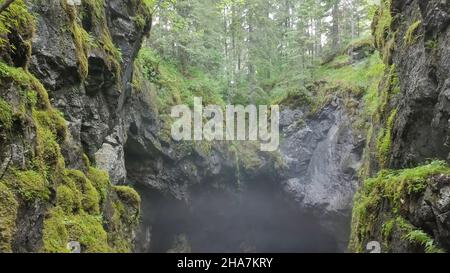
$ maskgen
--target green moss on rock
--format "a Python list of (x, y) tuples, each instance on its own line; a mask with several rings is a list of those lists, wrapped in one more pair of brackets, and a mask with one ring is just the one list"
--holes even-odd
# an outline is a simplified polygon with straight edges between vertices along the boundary
[[(66, 1), (62, 1), (61, 4), (67, 15), (67, 23), (72, 36), (76, 51), (80, 76), (83, 80), (87, 78), (89, 71), (89, 67), (88, 56), (93, 49), (100, 49), (104, 54), (104, 58), (109, 68), (114, 74), (117, 81), (120, 79), (121, 73), (121, 68), (122, 56), (121, 52), (113, 42), (108, 28), (104, 5), (104, 0), (86, 0), (82, 2), (82, 9), (78, 7), (66, 4)], [(81, 22), (87, 11), (91, 14), (90, 18), (92, 27), (92, 32), (88, 33), (83, 27)]]
[(19, 34), (25, 40), (29, 38), (33, 35), (35, 28), (35, 19), (33, 15), (29, 12), (25, 0), (15, 0), (6, 10), (2, 11), (0, 18), (0, 50), (8, 50), (13, 49), (9, 44), (7, 34), (14, 32)]
[(417, 32), (421, 25), (422, 25), (422, 21), (420, 19), (409, 26), (405, 34), (404, 40), (406, 44), (407, 45), (409, 46), (415, 44), (418, 38), (417, 33)]
[(104, 253), (111, 252), (107, 240), (107, 234), (103, 227), (101, 217), (90, 215), (85, 213), (75, 214), (67, 214), (62, 209), (57, 207), (49, 212), (44, 222), (43, 238), (44, 244), (43, 251), (51, 253), (61, 253), (70, 252), (66, 245), (70, 242), (73, 241), (80, 242), (82, 253)]
[(70, 251), (67, 247), (69, 240), (68, 233), (65, 225), (66, 217), (64, 212), (61, 208), (57, 208), (50, 211), (47, 215), (44, 221), (43, 236), (43, 247), (42, 251), (49, 253), (67, 253)]
[(65, 225), (68, 232), (68, 239), (71, 241), (76, 241), (80, 243), (83, 253), (105, 253), (112, 252), (108, 244), (107, 233), (103, 227), (102, 218), (98, 216), (91, 215), (86, 213), (80, 213), (80, 214), (69, 216), (65, 222)]
[[(66, 122), (62, 114), (52, 107), (46, 90), (40, 81), (27, 70), (26, 66), (18, 69), (0, 60), (0, 86), (12, 86), (11, 91), (19, 100), (12, 105), (1, 97), (0, 102), (0, 128), (13, 129), (11, 133), (19, 134), (12, 137), (25, 138), (20, 133), (25, 131), (33, 137), (27, 137), (27, 153), (24, 164), (8, 167), (0, 184), (0, 252), (10, 252), (15, 230), (16, 217), (19, 206), (27, 207), (39, 202), (46, 210), (42, 233), (43, 247), (39, 251), (50, 252), (68, 252), (67, 245), (71, 240), (81, 242), (82, 252), (113, 252), (132, 251), (132, 234), (138, 223), (140, 199), (138, 194), (130, 188), (122, 187), (113, 189), (106, 172), (93, 168), (87, 157), (83, 157), (85, 167), (83, 171), (66, 169), (65, 161), (61, 151), (61, 145), (67, 141), (68, 132)], [(120, 67), (120, 51), (115, 47), (107, 30), (103, 0), (91, 0), (96, 6), (95, 12), (102, 21), (100, 41), (92, 41), (92, 37), (81, 26), (81, 16), (75, 8), (65, 8), (69, 24), (67, 30), (72, 32), (77, 53), (80, 63), (80, 74), (87, 77), (88, 69), (87, 57), (92, 46), (100, 46), (110, 60), (112, 66)], [(26, 7), (25, 1), (17, 0), (0, 17), (0, 35), (10, 31), (17, 31), (25, 39), (31, 39), (34, 22)], [(104, 216), (104, 206), (114, 206), (114, 219)], [(4, 39), (0, 41), (0, 50), (10, 50), (8, 40)], [(116, 229), (106, 229), (106, 224), (111, 221), (115, 221)], [(17, 17), (4, 20), (13, 14)]]
[(56, 205), (61, 208), (62, 208), (65, 213), (72, 213), (80, 211), (82, 207), (82, 193), (75, 187), (76, 188), (66, 185), (61, 185), (57, 187), (56, 196)]
[[(383, 238), (386, 248), (389, 249), (389, 241), (394, 230), (402, 234), (402, 238), (409, 241), (418, 243), (428, 252), (440, 251), (428, 235), (425, 237), (423, 231), (413, 226), (402, 217), (402, 210), (405, 205), (405, 201), (412, 195), (422, 194), (429, 185), (430, 178), (436, 175), (446, 174), (450, 174), (450, 168), (444, 161), (434, 161), (429, 164), (415, 168), (396, 171), (392, 170), (385, 170), (380, 172), (377, 177), (368, 179), (364, 183), (362, 188), (356, 193), (352, 221), (352, 231), (350, 245), (350, 250), (357, 252), (363, 252), (365, 249), (365, 245), (370, 239), (379, 238)], [(382, 209), (388, 203), (389, 209), (388, 217), (382, 217), (381, 213)], [(376, 225), (381, 225), (381, 234), (376, 234)]]
[(91, 181), (93, 185), (96, 189), (100, 196), (101, 200), (103, 203), (106, 199), (108, 191), (108, 189), (111, 185), (108, 173), (107, 172), (93, 167), (89, 167), (87, 178)]
[(32, 170), (21, 171), (19, 170), (15, 170), (5, 178), (5, 182), (8, 186), (16, 191), (24, 200), (28, 201), (41, 200), (45, 201), (49, 200), (50, 191), (48, 182), (42, 174)]
[(16, 221), (18, 206), (18, 202), (16, 201), (14, 193), (0, 180), (0, 253), (12, 252), (11, 244), (14, 234), (16, 226)]
[(72, 35), (73, 41), (75, 45), (76, 54), (78, 59), (78, 63), (79, 73), (82, 79), (86, 79), (89, 71), (88, 59), (88, 55), (90, 48), (90, 38), (89, 34), (85, 31), (79, 22), (77, 7), (73, 5), (68, 5), (66, 0), (61, 1), (62, 6), (68, 16), (68, 21), (69, 29)]
[(125, 186), (114, 186), (113, 189), (119, 199), (112, 197), (111, 203), (109, 205), (109, 210), (111, 214), (106, 223), (108, 231), (108, 240), (110, 245), (116, 252), (125, 253), (133, 251), (133, 238), (132, 231), (139, 224), (140, 212), (140, 198), (134, 190)]
[(85, 174), (78, 170), (67, 170), (66, 173), (67, 177), (75, 182), (78, 188), (83, 194), (82, 200), (82, 204), (83, 210), (89, 213), (94, 214), (99, 214), (100, 210), (100, 198), (99, 194), (95, 188), (92, 183), (85, 175)]
[(393, 20), (391, 13), (391, 9), (392, 1), (390, 0), (382, 0), (374, 18), (374, 26), (373, 35), (375, 39), (375, 43), (378, 48), (383, 48), (385, 45), (388, 37), (391, 31), (392, 20)]
[(139, 195), (135, 190), (130, 187), (126, 186), (113, 186), (113, 189), (120, 199), (121, 200), (125, 203), (134, 207), (135, 208), (139, 209), (140, 207), (141, 200)]
[(381, 130), (377, 141), (377, 156), (381, 166), (386, 166), (388, 162), (390, 151), (391, 150), (392, 132), (396, 116), (397, 116), (397, 110), (393, 110), (389, 116), (387, 121), (386, 128)]
[(13, 111), (11, 106), (2, 98), (0, 98), (0, 126), (2, 126), (7, 129), (9, 129), (12, 127), (13, 121)]

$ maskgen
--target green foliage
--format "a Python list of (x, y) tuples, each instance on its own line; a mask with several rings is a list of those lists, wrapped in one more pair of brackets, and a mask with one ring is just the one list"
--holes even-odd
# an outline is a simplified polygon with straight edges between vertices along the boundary
[(358, 37), (357, 39), (353, 40), (349, 43), (344, 51), (347, 52), (365, 48), (369, 49), (374, 47), (374, 44), (373, 37)]
[(437, 40), (433, 39), (428, 41), (427, 41), (425, 45), (427, 49), (433, 51), (437, 49), (439, 45), (439, 42)]
[(386, 128), (386, 129), (381, 130), (377, 140), (377, 156), (379, 161), (382, 166), (386, 166), (388, 162), (388, 160), (391, 148), (392, 132), (392, 131), (394, 124), (395, 119), (397, 115), (397, 110), (393, 110), (389, 116), (387, 121)]
[[(327, 81), (329, 86), (339, 86), (343, 90), (349, 90), (357, 95), (362, 93), (368, 86), (371, 75), (367, 71), (371, 70), (373, 66), (376, 66), (380, 64), (378, 57), (376, 56), (371, 57), (361, 62), (354, 64), (355, 65), (348, 64), (349, 59), (349, 55), (343, 55), (334, 59), (334, 61), (327, 65), (321, 67), (317, 70), (316, 77), (318, 79), (323, 79)], [(336, 65), (340, 63), (344, 63), (346, 65)]]
[(399, 81), (395, 65), (391, 65), (386, 72), (384, 77), (380, 84), (379, 93), (378, 98), (379, 96), (377, 113), (377, 118), (378, 120), (380, 115), (385, 115), (393, 96), (397, 95), (401, 92), (400, 88)]
[(84, 79), (88, 76), (89, 70), (88, 56), (90, 51), (94, 48), (101, 49), (105, 54), (105, 58), (110, 70), (114, 73), (116, 80), (119, 80), (121, 73), (121, 68), (122, 56), (121, 52), (114, 44), (111, 37), (107, 23), (104, 7), (104, 0), (85, 0), (83, 3), (83, 7), (92, 13), (91, 22), (94, 25), (92, 33), (88, 33), (82, 26), (81, 21), (83, 18), (83, 14), (79, 12), (76, 6), (67, 5), (66, 1), (62, 1), (62, 5), (67, 15), (68, 25), (71, 32), (79, 63), (79, 72), (82, 79)]
[(209, 75), (198, 69), (193, 68), (183, 73), (173, 64), (166, 61), (159, 57), (154, 51), (149, 48), (143, 48), (139, 54), (137, 63), (142, 69), (142, 71), (147, 80), (157, 85), (159, 89), (157, 98), (158, 100), (158, 109), (167, 114), (168, 114), (171, 106), (182, 104), (193, 106), (194, 97), (202, 97), (203, 101), (206, 105), (210, 104), (223, 105), (224, 103), (220, 95), (220, 88), (217, 84)]
[(83, 253), (105, 253), (112, 252), (112, 249), (109, 247), (108, 242), (107, 233), (103, 227), (102, 218), (99, 216), (95, 216), (84, 213), (80, 213), (67, 218), (65, 221), (65, 226), (68, 232), (68, 239), (71, 241), (75, 241), (80, 242), (82, 249)]
[(0, 62), (0, 79), (9, 79), (13, 81), (18, 86), (22, 89), (27, 91), (27, 93), (31, 92), (36, 94), (30, 96), (37, 97), (37, 103), (36, 107), (43, 109), (50, 109), (51, 107), (48, 97), (48, 93), (38, 79), (25, 69), (12, 67), (1, 61)]
[(64, 167), (64, 160), (61, 153), (60, 147), (57, 141), (57, 135), (53, 132), (52, 128), (47, 127), (45, 123), (52, 119), (47, 117), (48, 112), (40, 112), (33, 110), (33, 116), (36, 128), (36, 155), (39, 160), (39, 163), (41, 170), (46, 171), (46, 166), (50, 166), (54, 168), (59, 167), (59, 168)]
[(251, 142), (245, 141), (247, 142), (238, 142), (234, 144), (237, 152), (236, 155), (238, 164), (243, 167), (244, 170), (255, 170), (261, 167), (263, 163), (259, 155), (258, 151), (259, 147), (259, 143)]
[[(343, 50), (342, 46), (355, 39), (353, 46), (363, 46), (372, 43), (369, 39), (359, 39), (354, 30), (363, 37), (368, 37), (367, 32), (370, 19), (366, 15), (370, 5), (365, 2), (351, 1), (358, 13), (359, 23), (351, 22), (355, 12), (345, 8), (343, 2), (334, 4), (330, 1), (303, 1), (225, 0), (219, 2), (211, 0), (193, 1), (178, 1), (168, 4), (168, 8), (159, 9), (157, 15), (159, 19), (153, 27), (152, 38), (148, 43), (165, 61), (174, 65), (186, 76), (193, 67), (202, 71), (211, 79), (218, 84), (222, 99), (233, 104), (269, 104), (273, 102), (283, 102), (306, 91), (302, 88), (311, 78), (311, 74), (323, 55), (330, 51), (334, 52)], [(330, 21), (324, 18), (340, 17)], [(332, 33), (324, 33), (329, 29), (333, 29)], [(335, 39), (343, 44), (334, 44)], [(348, 26), (354, 26), (353, 32)]]
[(127, 186), (113, 186), (112, 188), (121, 200), (125, 203), (135, 208), (139, 209), (140, 207), (141, 200), (139, 194), (133, 189)]
[[(90, 35), (86, 32), (78, 21), (78, 14), (76, 6), (68, 5), (66, 1), (61, 1), (62, 6), (68, 16), (68, 22), (69, 26), (75, 46), (76, 53), (78, 60), (79, 73), (82, 79), (86, 79), (89, 71), (88, 62), (88, 58), (87, 58), (90, 48)], [(94, 8), (94, 15), (96, 10)], [(99, 2), (98, 0), (93, 2)], [(90, 0), (86, 2), (91, 2)]]
[(385, 201), (389, 202), (391, 217), (383, 220), (381, 235), (387, 245), (394, 230), (399, 229), (405, 239), (412, 242), (416, 242), (425, 247), (426, 251), (434, 252), (438, 250), (429, 236), (414, 227), (405, 220), (400, 217), (402, 207), (407, 206), (406, 201), (410, 195), (422, 194), (429, 184), (429, 179), (433, 176), (442, 174), (446, 175), (450, 175), (450, 167), (443, 161), (434, 161), (429, 164), (410, 169), (400, 170), (384, 170), (379, 173), (377, 177), (368, 179), (364, 183), (362, 189), (358, 191), (355, 197), (355, 203), (353, 211), (352, 224), (352, 231), (350, 249), (359, 252), (364, 251), (364, 246), (371, 233), (373, 239), (373, 228), (380, 215), (380, 211)]
[(56, 191), (56, 202), (57, 206), (61, 208), (65, 213), (72, 213), (80, 211), (82, 206), (82, 193), (73, 185), (59, 185)]
[(83, 194), (82, 203), (83, 210), (89, 213), (94, 215), (99, 214), (100, 210), (99, 206), (100, 202), (100, 198), (99, 194), (95, 188), (90, 180), (89, 181), (83, 172), (76, 170), (66, 170), (66, 174), (67, 178), (73, 180), (80, 191)]
[(117, 79), (120, 79), (121, 71), (122, 54), (119, 48), (115, 46), (115, 45), (112, 40), (111, 36), (109, 32), (105, 27), (102, 33), (101, 38), (98, 43), (98, 44), (107, 54), (107, 60), (110, 67), (114, 73)]
[[(12, 83), (20, 104), (19, 108), (22, 121), (18, 126), (28, 125), (27, 129), (32, 130), (35, 136), (25, 166), (9, 166), (0, 185), (0, 251), (11, 251), (11, 244), (14, 236), (17, 211), (18, 204), (22, 202), (28, 206), (38, 202), (48, 203), (49, 210), (44, 220), (43, 235), (43, 248), (39, 251), (50, 252), (68, 252), (67, 243), (72, 240), (81, 242), (83, 252), (115, 252), (127, 250), (132, 251), (132, 233), (138, 222), (139, 213), (139, 206), (134, 207), (140, 200), (136, 192), (124, 188), (119, 190), (127, 204), (117, 197), (111, 197), (112, 186), (106, 173), (92, 167), (88, 159), (83, 159), (86, 166), (87, 174), (77, 170), (70, 170), (66, 169), (60, 146), (65, 140), (68, 132), (66, 122), (62, 114), (50, 105), (47, 92), (40, 82), (25, 69), (12, 67), (0, 61), (0, 83)], [(103, 217), (100, 210), (100, 206), (106, 206), (109, 201), (110, 206), (122, 208), (116, 220), (117, 229), (105, 229), (107, 217)], [(1, 99), (0, 101), (2, 124), (10, 126), (12, 121), (16, 114), (13, 108)], [(56, 193), (55, 198), (51, 194), (52, 190)], [(118, 239), (110, 242), (109, 237)]]
[[(378, 94), (378, 85), (383, 75), (385, 67), (377, 52), (359, 62), (352, 64), (349, 55), (341, 55), (334, 58), (331, 62), (316, 69), (314, 73), (316, 81), (321, 84), (318, 86), (314, 87), (315, 91), (312, 95), (313, 99), (310, 103), (314, 109), (320, 109), (324, 104), (328, 103), (330, 98), (337, 95), (344, 98), (347, 97), (349, 103), (352, 97), (364, 97), (365, 107), (365, 118), (370, 118), (376, 111), (380, 102)], [(350, 109), (351, 104), (347, 103)]]
[(2, 98), (0, 98), (0, 123), (4, 128), (9, 129), (12, 127), (13, 121), (13, 111), (11, 106)]
[(49, 199), (50, 191), (48, 181), (39, 173), (31, 170), (23, 171), (16, 170), (11, 173), (13, 174), (8, 176), (5, 182), (9, 187), (17, 191), (24, 200), (28, 201), (41, 200), (48, 201)]
[(375, 42), (375, 46), (379, 49), (382, 54), (383, 58), (385, 64), (390, 64), (391, 55), (393, 50), (395, 46), (395, 41), (397, 33), (392, 31), (391, 27), (393, 19), (392, 11), (391, 10), (392, 0), (382, 0), (381, 4), (375, 14), (373, 22), (373, 34)]
[(394, 230), (396, 223), (395, 219), (391, 219), (387, 221), (382, 225), (382, 236), (385, 242), (388, 242), (390, 239)]
[(375, 43), (378, 48), (383, 48), (386, 44), (387, 38), (390, 34), (392, 21), (393, 19), (391, 13), (391, 0), (381, 0), (381, 4), (379, 8), (376, 13), (374, 20), (374, 32), (373, 34), (375, 39)]
[(107, 223), (108, 227), (108, 241), (111, 246), (115, 252), (122, 253), (128, 253), (132, 251), (132, 246), (130, 243), (130, 235), (139, 222), (139, 209), (132, 206), (130, 206), (118, 201), (116, 201), (111, 204), (112, 215), (109, 222)]
[[(15, 0), (8, 8), (0, 14), (0, 51), (4, 50), (7, 45), (9, 44), (6, 37), (10, 32), (15, 32), (21, 35), (24, 40), (30, 38), (34, 31), (35, 23), (35, 19), (33, 15), (29, 12), (24, 0)], [(13, 47), (10, 49), (15, 50), (15, 48)]]
[(3, 253), (8, 252), (12, 252), (11, 243), (12, 242), (16, 226), (16, 221), (18, 206), (18, 202), (16, 201), (14, 193), (0, 180), (0, 252)]
[(85, 8), (92, 11), (93, 15), (93, 24), (100, 28), (100, 32), (92, 34), (95, 37), (99, 37), (99, 38), (91, 42), (92, 46), (98, 48), (102, 49), (106, 54), (107, 61), (110, 69), (114, 72), (117, 79), (119, 79), (121, 71), (122, 54), (120, 50), (115, 46), (112, 40), (107, 23), (106, 18), (104, 7), (104, 0), (89, 0), (83, 2)]
[(430, 164), (410, 169), (406, 169), (398, 171), (391, 171), (385, 170), (381, 172), (377, 177), (366, 180), (364, 187), (364, 193), (369, 194), (377, 189), (384, 191), (384, 197), (388, 198), (399, 207), (401, 203), (400, 200), (406, 194), (415, 194), (422, 193), (428, 184), (428, 178), (434, 175), (443, 174), (450, 174), (450, 169), (444, 161), (432, 161)]
[(90, 36), (79, 24), (74, 22), (72, 25), (71, 29), (75, 45), (77, 55), (79, 63), (79, 72), (82, 78), (85, 79), (87, 78), (89, 72), (88, 57), (90, 45)]
[(60, 143), (64, 141), (67, 135), (67, 127), (65, 119), (62, 117), (62, 113), (58, 112), (56, 109), (52, 108), (45, 111), (41, 111), (35, 110), (33, 112), (33, 117), (39, 127), (43, 127), (50, 131), (56, 140)]
[(403, 235), (401, 239), (408, 241), (409, 243), (416, 244), (420, 246), (424, 247), (426, 253), (444, 253), (445, 251), (436, 245), (433, 239), (426, 233), (422, 230), (416, 228), (408, 222), (403, 218), (397, 216), (396, 222), (399, 228)]
[(43, 251), (49, 253), (68, 253), (69, 251), (67, 245), (69, 242), (68, 232), (65, 225), (67, 218), (64, 212), (60, 207), (49, 212), (44, 221), (43, 234)]
[(405, 34), (405, 35), (404, 39), (407, 46), (408, 45), (409, 46), (415, 44), (418, 38), (417, 35), (416, 35), (419, 28), (422, 24), (422, 22), (420, 19), (409, 26)]
[(55, 208), (49, 212), (49, 214), (44, 222), (43, 236), (44, 246), (43, 251), (51, 253), (65, 253), (69, 251), (67, 247), (68, 242), (73, 241), (80, 242), (83, 253), (104, 253), (111, 252), (107, 239), (107, 234), (103, 227), (101, 217), (91, 215), (84, 213), (73, 215), (67, 214), (60, 208)]
[(109, 188), (111, 183), (110, 182), (109, 176), (107, 172), (93, 167), (89, 167), (87, 178), (91, 181), (93, 185), (96, 189), (100, 196), (101, 203), (105, 202), (106, 198), (107, 198), (108, 188)]
[(112, 216), (107, 224), (108, 228), (108, 241), (115, 252), (123, 253), (132, 252), (132, 246), (130, 243), (132, 230), (138, 225), (140, 217), (140, 208), (141, 200), (139, 195), (132, 188), (125, 186), (113, 186), (112, 189), (118, 197), (111, 205)]
[(271, 102), (275, 105), (281, 105), (289, 107), (293, 107), (293, 108), (311, 104), (312, 102), (311, 94), (304, 90), (297, 90), (299, 91), (283, 92), (281, 93), (279, 97), (273, 98), (275, 99)]
[(376, 193), (369, 195), (365, 194), (361, 191), (358, 191), (355, 195), (355, 200), (352, 215), (352, 232), (350, 241), (349, 246), (350, 250), (356, 252), (365, 252), (365, 246), (364, 244), (368, 238), (368, 235), (373, 228), (376, 218), (378, 210), (379, 205), (383, 197), (380, 194)]
[(380, 99), (378, 94), (378, 90), (380, 82), (384, 74), (385, 69), (385, 65), (381, 60), (378, 53), (375, 53), (371, 58), (371, 64), (367, 72), (368, 84), (367, 90), (364, 96), (365, 108), (366, 115), (369, 117), (373, 117), (376, 112), (379, 108), (380, 103)]
[[(87, 177), (82, 172), (75, 170), (66, 170), (63, 179), (63, 183), (57, 188), (57, 203), (44, 222), (44, 252), (67, 252), (66, 246), (69, 241), (76, 241), (81, 243), (83, 253), (98, 252), (132, 252), (131, 234), (138, 223), (140, 206), (140, 196), (132, 189), (125, 186), (112, 186), (106, 173), (90, 166)], [(99, 212), (99, 203), (105, 203), (112, 214), (106, 219)], [(110, 190), (117, 194), (117, 198), (113, 196), (106, 199)]]

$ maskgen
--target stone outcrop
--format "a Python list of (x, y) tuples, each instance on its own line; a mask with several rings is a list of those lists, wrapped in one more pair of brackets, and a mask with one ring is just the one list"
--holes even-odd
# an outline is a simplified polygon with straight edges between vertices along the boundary
[[(373, 27), (376, 44), (384, 59), (386, 66), (386, 72), (379, 91), (380, 104), (377, 113), (373, 118), (373, 130), (367, 155), (370, 159), (366, 162), (369, 167), (368, 176), (377, 177), (376, 173), (383, 169), (393, 169), (397, 171), (382, 171), (377, 178), (366, 181), (359, 192), (355, 206), (351, 251), (365, 251), (366, 244), (370, 241), (382, 242), (382, 252), (437, 252), (449, 250), (448, 235), (448, 226), (447, 189), (449, 184), (447, 169), (442, 166), (449, 158), (449, 81), (450, 3), (446, 1), (417, 1), (383, 0), (374, 20)], [(390, 185), (389, 181), (397, 183), (396, 189)], [(442, 160), (431, 164), (431, 160)]]
[[(151, 18), (149, 10), (142, 1), (121, 1), (85, 0), (78, 6), (67, 0), (33, 1), (17, 0), (2, 15), (2, 20), (14, 20), (15, 24), (2, 24), (1, 64), (1, 87), (2, 113), (8, 114), (1, 122), (1, 194), (5, 196), (0, 206), (0, 251), (29, 252), (68, 252), (68, 241), (79, 241), (82, 252), (132, 252), (139, 216), (140, 198), (133, 189), (119, 185), (126, 183), (126, 173), (123, 147), (125, 143), (129, 126), (129, 112), (133, 90), (131, 84), (134, 67), (134, 60), (145, 36), (150, 30)], [(100, 169), (109, 171), (109, 176)]]

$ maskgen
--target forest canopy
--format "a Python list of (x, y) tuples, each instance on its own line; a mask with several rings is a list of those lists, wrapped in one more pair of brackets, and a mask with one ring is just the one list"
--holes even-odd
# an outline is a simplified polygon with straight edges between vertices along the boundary
[(143, 54), (153, 60), (158, 59), (158, 65), (166, 65), (175, 69), (188, 79), (200, 79), (208, 93), (219, 96), (224, 102), (245, 104), (250, 103), (262, 104), (278, 100), (288, 94), (305, 92), (305, 87), (314, 77), (314, 68), (328, 59), (341, 55), (350, 43), (370, 37), (370, 23), (377, 6), (374, 0), (231, 0), (169, 0), (159, 2), (154, 16), (152, 33)]

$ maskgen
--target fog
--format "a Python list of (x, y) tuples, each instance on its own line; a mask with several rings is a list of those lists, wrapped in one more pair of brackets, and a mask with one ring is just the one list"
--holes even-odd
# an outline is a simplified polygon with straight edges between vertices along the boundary
[[(260, 181), (249, 185), (238, 192), (234, 192), (209, 188), (204, 185), (199, 186), (191, 190), (191, 199), (188, 207), (184, 202), (180, 202), (144, 188), (138, 187), (143, 199), (142, 222), (142, 233), (139, 239), (140, 251), (145, 252), (189, 251), (194, 252), (295, 252), (341, 252), (345, 250), (338, 248), (338, 239), (324, 229), (318, 219), (309, 213), (300, 209), (296, 203), (292, 202), (280, 188), (279, 184), (266, 181)], [(145, 230), (151, 230), (150, 244), (144, 240)]]

